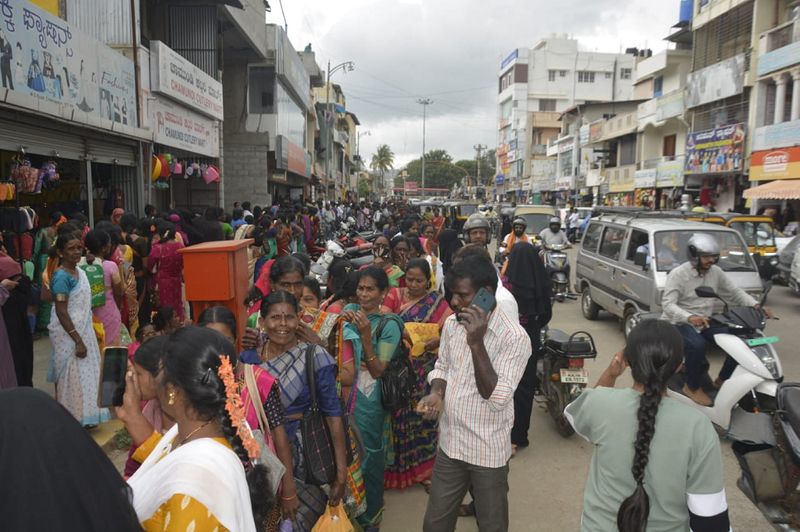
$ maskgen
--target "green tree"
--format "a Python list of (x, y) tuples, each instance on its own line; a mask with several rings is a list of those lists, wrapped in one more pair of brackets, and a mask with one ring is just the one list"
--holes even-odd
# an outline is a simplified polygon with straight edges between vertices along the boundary
[(361, 179), (358, 181), (357, 188), (358, 196), (363, 199), (368, 197), (372, 191), (372, 185), (369, 179)]
[[(453, 158), (448, 154), (446, 150), (436, 149), (430, 151), (425, 154), (425, 171), (426, 179), (425, 186), (428, 188), (441, 188), (451, 189), (454, 183), (470, 174), (466, 169), (453, 163)], [(422, 175), (422, 159), (418, 158), (408, 163), (406, 170), (408, 174), (407, 181), (412, 181), (417, 182), (421, 187)], [(398, 176), (395, 180), (395, 186), (403, 186), (403, 178)]]
[(384, 177), (386, 172), (393, 169), (394, 159), (395, 155), (391, 149), (387, 144), (382, 144), (377, 147), (376, 153), (372, 155), (370, 166), (371, 169), (379, 174), (382, 180)]

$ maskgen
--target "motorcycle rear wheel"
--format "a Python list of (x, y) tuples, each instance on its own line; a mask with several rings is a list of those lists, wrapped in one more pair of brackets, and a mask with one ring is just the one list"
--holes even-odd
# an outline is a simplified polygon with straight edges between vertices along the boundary
[(555, 423), (557, 431), (562, 437), (567, 438), (571, 437), (575, 433), (574, 429), (564, 414), (564, 410), (567, 405), (565, 394), (560, 385), (555, 385), (551, 387), (555, 397), (552, 396), (548, 398), (548, 410)]

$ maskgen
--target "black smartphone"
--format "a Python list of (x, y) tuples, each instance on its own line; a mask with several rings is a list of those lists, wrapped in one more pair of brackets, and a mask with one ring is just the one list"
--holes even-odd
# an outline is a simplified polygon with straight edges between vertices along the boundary
[[(470, 306), (474, 305), (478, 307), (488, 314), (495, 307), (496, 301), (494, 295), (484, 288), (480, 288), (473, 298)], [(456, 319), (461, 322), (461, 315), (459, 314)]]
[(108, 347), (102, 352), (100, 379), (98, 391), (98, 407), (103, 408), (122, 405), (122, 399), (125, 389), (125, 377), (128, 361), (128, 351), (127, 347)]

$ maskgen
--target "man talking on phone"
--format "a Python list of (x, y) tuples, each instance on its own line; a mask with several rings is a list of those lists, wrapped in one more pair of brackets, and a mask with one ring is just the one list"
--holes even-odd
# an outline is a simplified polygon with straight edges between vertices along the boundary
[(480, 532), (503, 532), (508, 530), (508, 462), (511, 456), (510, 434), (514, 418), (514, 393), (531, 353), (531, 341), (515, 316), (510, 316), (496, 304), (494, 296), (498, 281), (496, 271), (490, 259), (471, 255), (452, 266), (444, 280), (452, 296), (450, 304), (456, 314), (447, 319), (443, 327), (439, 354), (435, 367), (430, 373), (431, 393), (419, 401), (417, 411), (427, 420), (439, 419), (439, 444), (423, 528), (425, 532), (451, 531), (455, 529), (459, 505), (471, 485)]

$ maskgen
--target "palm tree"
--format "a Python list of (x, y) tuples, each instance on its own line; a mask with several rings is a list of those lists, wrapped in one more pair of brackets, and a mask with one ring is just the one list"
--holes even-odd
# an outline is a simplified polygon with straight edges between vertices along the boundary
[(381, 180), (381, 184), (383, 184), (385, 177), (385, 173), (393, 168), (394, 158), (394, 154), (390, 147), (386, 144), (382, 144), (377, 147), (377, 152), (372, 155), (370, 166), (373, 170), (379, 173)]

